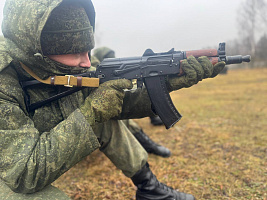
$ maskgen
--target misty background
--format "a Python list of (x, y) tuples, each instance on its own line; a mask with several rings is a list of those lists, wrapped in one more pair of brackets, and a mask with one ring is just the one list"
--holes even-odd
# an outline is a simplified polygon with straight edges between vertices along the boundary
[[(218, 48), (219, 42), (226, 42), (226, 46), (227, 54), (250, 54), (254, 55), (259, 45), (259, 41), (267, 47), (267, 40), (266, 35), (267, 31), (266, 20), (266, 0), (182, 0), (116, 0), (112, 1), (108, 0), (93, 0), (96, 11), (96, 29), (95, 33), (96, 47), (106, 46), (116, 51), (116, 57), (141, 56), (148, 47), (157, 52), (167, 51), (174, 47), (177, 50), (189, 50), (207, 48)], [(0, 7), (1, 11), (0, 20), (2, 24), (3, 15), (2, 11), (4, 6), (5, 1), (1, 0)]]

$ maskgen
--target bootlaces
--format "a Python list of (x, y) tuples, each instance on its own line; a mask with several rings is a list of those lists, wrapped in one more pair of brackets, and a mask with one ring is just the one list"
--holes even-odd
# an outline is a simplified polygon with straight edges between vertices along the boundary
[(161, 188), (166, 191), (173, 192), (174, 189), (173, 188), (168, 186), (165, 184), (158, 181), (157, 180), (158, 187)]
[(171, 192), (173, 193), (174, 189), (172, 187), (165, 185), (167, 184), (162, 183), (159, 181), (158, 180), (154, 174), (153, 175), (156, 181), (157, 186), (162, 189), (166, 191)]

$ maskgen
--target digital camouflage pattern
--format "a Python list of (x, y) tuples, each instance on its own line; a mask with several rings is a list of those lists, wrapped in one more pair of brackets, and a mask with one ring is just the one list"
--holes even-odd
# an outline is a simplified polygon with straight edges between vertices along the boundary
[(131, 177), (138, 171), (146, 164), (148, 155), (146, 151), (136, 139), (127, 127), (123, 122), (125, 120), (110, 120), (102, 124), (98, 124), (93, 127), (95, 133), (99, 139), (99, 143), (101, 144), (100, 150), (108, 157), (117, 168), (121, 170), (127, 177)]
[[(43, 57), (40, 42), (41, 32), (52, 10), (63, 2), (60, 0), (37, 0), (33, 1), (21, 0), (7, 0), (4, 10), (4, 16), (2, 29), (5, 37), (5, 43), (1, 44), (0, 59), (0, 137), (0, 179), (14, 191), (20, 193), (33, 193), (41, 190), (58, 178), (61, 175), (86, 156), (100, 146), (98, 139), (89, 123), (81, 112), (80, 107), (84, 104), (84, 100), (88, 97), (92, 89), (88, 88), (75, 93), (48, 104), (30, 113), (27, 112), (24, 100), (24, 92), (21, 87), (19, 81), (32, 79), (19, 65), (19, 61), (21, 61), (35, 72), (39, 77), (43, 78), (53, 75), (75, 74), (83, 72), (87, 69), (62, 65), (47, 58)], [(126, 91), (123, 103), (122, 112), (116, 119), (136, 118), (153, 115), (149, 98), (145, 89)], [(42, 85), (33, 86), (27, 90), (31, 103), (45, 99), (68, 89), (62, 86)], [(115, 160), (118, 167), (124, 162)], [(145, 162), (139, 160), (138, 164), (139, 166)], [(137, 114), (136, 111), (137, 104), (140, 109)], [(145, 160), (145, 156), (141, 156), (141, 160)], [(124, 172), (129, 176), (132, 172)], [(116, 159), (112, 157), (109, 159)]]
[[(115, 51), (107, 47), (100, 47), (95, 49), (94, 48), (92, 59), (92, 65), (96, 67), (98, 65), (105, 59), (103, 58), (115, 58)], [(141, 127), (131, 119), (126, 119), (128, 120), (123, 120), (123, 122), (129, 130), (133, 134), (138, 132), (141, 131)]]
[(80, 108), (81, 111), (91, 126), (95, 126), (95, 123), (100, 123), (105, 122), (117, 116), (121, 113), (122, 109), (124, 94), (124, 89), (132, 89), (132, 84), (130, 80), (124, 79), (119, 79), (117, 80), (109, 81), (102, 84), (96, 90), (92, 91), (90, 95), (86, 98), (84, 103)]
[(169, 92), (181, 89), (182, 88), (187, 88), (192, 86), (196, 84), (203, 79), (208, 78), (216, 77), (225, 66), (225, 62), (222, 62), (224, 61), (218, 63), (213, 66), (209, 59), (205, 56), (199, 57), (197, 60), (194, 56), (190, 56), (185, 60), (183, 60), (181, 66), (183, 70), (185, 75), (183, 76), (178, 77), (174, 75), (167, 77), (167, 88)]
[(42, 32), (41, 41), (42, 49), (45, 55), (51, 55), (74, 54), (89, 51), (94, 48), (94, 43), (93, 28), (90, 24), (89, 19), (84, 8), (80, 5), (78, 3), (74, 5), (65, 3), (54, 10), (51, 14)]
[(70, 198), (62, 191), (55, 187), (50, 185), (46, 187), (42, 190), (38, 192), (30, 194), (25, 194), (17, 193), (13, 192), (9, 187), (2, 182), (0, 180), (0, 188), (1, 194), (0, 199), (3, 200), (70, 200)]

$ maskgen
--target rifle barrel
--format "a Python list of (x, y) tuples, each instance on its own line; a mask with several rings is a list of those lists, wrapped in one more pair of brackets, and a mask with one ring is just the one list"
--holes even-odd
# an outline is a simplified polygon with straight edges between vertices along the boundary
[(225, 64), (236, 64), (244, 62), (250, 62), (251, 60), (251, 56), (249, 55), (244, 56), (240, 55), (237, 55), (233, 56), (226, 56), (225, 60), (223, 60), (227, 63)]

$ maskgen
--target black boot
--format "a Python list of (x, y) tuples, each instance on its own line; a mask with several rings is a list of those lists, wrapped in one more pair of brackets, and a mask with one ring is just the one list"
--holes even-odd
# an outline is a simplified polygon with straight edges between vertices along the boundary
[(152, 124), (155, 126), (163, 125), (163, 123), (159, 116), (153, 116), (155, 117), (150, 117), (151, 123)]
[(136, 200), (195, 200), (194, 196), (180, 192), (177, 191), (169, 187), (164, 184), (159, 182), (156, 177), (151, 171), (149, 167), (148, 163), (131, 178), (133, 182), (137, 187), (136, 198)]
[(141, 130), (140, 131), (133, 134), (135, 137), (147, 152), (150, 153), (164, 157), (169, 157), (171, 154), (170, 150), (165, 147), (162, 146), (158, 144), (153, 141)]

